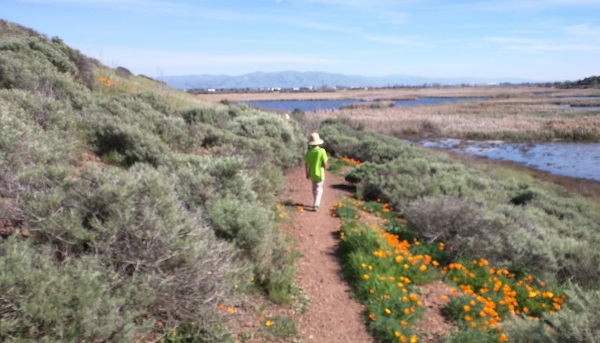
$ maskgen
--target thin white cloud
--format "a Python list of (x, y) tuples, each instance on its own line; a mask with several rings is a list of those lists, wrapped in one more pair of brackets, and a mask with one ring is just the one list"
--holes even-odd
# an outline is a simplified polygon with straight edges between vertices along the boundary
[(282, 65), (316, 66), (335, 65), (341, 62), (337, 59), (315, 55), (283, 54), (272, 53), (258, 54), (221, 54), (185, 53), (158, 51), (122, 49), (121, 48), (107, 49), (98, 54), (88, 53), (95, 48), (87, 48), (81, 50), (93, 57), (99, 58), (104, 63), (113, 67), (120, 66), (128, 67), (135, 66), (136, 72), (145, 73), (151, 72), (159, 68), (169, 73), (187, 70), (192, 71), (209, 70), (218, 70), (225, 71), (241, 67), (250, 68), (257, 66)]
[(85, 5), (104, 6), (110, 6), (114, 5), (125, 6), (150, 6), (159, 4), (164, 5), (170, 4), (164, 1), (142, 0), (19, 0), (23, 3), (40, 4), (49, 4), (47, 5), (56, 4)]
[(419, 43), (418, 44), (417, 40), (412, 37), (400, 36), (386, 35), (382, 35), (364, 34), (363, 37), (368, 40), (379, 43), (390, 45), (423, 45)]
[(475, 2), (473, 1), (448, 3), (436, 2), (429, 2), (423, 6), (438, 9), (446, 8), (449, 11), (481, 12), (494, 13), (500, 12), (509, 13), (513, 12), (516, 13), (528, 12), (533, 13), (542, 11), (547, 9), (566, 8), (575, 8), (573, 7), (587, 8), (591, 6), (600, 5), (600, 0), (515, 0), (498, 0), (494, 1), (483, 1)]
[(600, 39), (600, 27), (594, 26), (588, 23), (582, 23), (584, 24), (579, 24), (566, 27), (565, 30), (567, 33), (577, 36), (588, 37)]
[[(218, 20), (239, 21), (247, 18), (252, 19), (249, 14), (227, 9), (220, 9), (219, 6), (204, 6), (199, 3), (195, 4), (181, 3), (165, 0), (18, 0), (25, 3), (49, 5), (58, 4), (87, 7), (107, 9), (132, 11), (138, 14), (143, 12), (163, 15), (170, 14), (189, 16)], [(264, 17), (255, 17), (254, 20), (260, 20), (265, 19)]]
[(501, 48), (508, 50), (513, 50), (525, 52), (591, 52), (596, 53), (600, 52), (600, 46), (595, 44), (583, 43), (577, 41), (563, 40), (536, 39), (517, 37), (488, 37), (483, 39), (484, 42), (493, 43), (501, 45)]
[(516, 50), (526, 52), (566, 52), (581, 52), (596, 53), (600, 53), (600, 47), (586, 44), (533, 44), (531, 45), (520, 45), (508, 46), (507, 48), (512, 50)]

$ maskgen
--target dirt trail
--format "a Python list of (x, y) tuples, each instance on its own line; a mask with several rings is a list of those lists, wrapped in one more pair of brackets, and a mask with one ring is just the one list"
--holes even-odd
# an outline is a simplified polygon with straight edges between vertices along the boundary
[[(339, 175), (327, 174), (322, 201), (322, 208), (317, 212), (312, 211), (312, 197), (310, 181), (305, 178), (304, 169), (300, 166), (287, 175), (287, 188), (282, 200), (293, 204), (297, 207), (288, 212), (292, 219), (288, 227), (288, 234), (297, 240), (299, 251), (304, 255), (297, 263), (297, 281), (311, 301), (310, 311), (297, 317), (299, 332), (303, 342), (348, 343), (376, 342), (367, 332), (364, 317), (364, 307), (352, 298), (352, 287), (342, 279), (340, 262), (337, 253), (339, 242), (338, 234), (339, 219), (330, 215), (329, 207), (348, 195), (349, 186)], [(442, 316), (441, 311), (445, 304), (441, 299), (442, 295), (449, 296), (451, 287), (440, 281), (421, 287), (422, 301), (427, 310), (424, 316), (414, 328), (422, 343), (436, 343), (445, 340), (454, 326)], [(303, 207), (301, 212), (297, 206)]]
[(312, 211), (312, 195), (310, 181), (306, 179), (303, 167), (294, 170), (287, 175), (288, 187), (283, 199), (303, 207), (303, 211), (295, 209), (289, 213), (293, 216), (289, 234), (297, 240), (299, 251), (304, 255), (297, 263), (297, 281), (311, 301), (310, 311), (298, 317), (299, 330), (303, 342), (351, 343), (374, 342), (373, 338), (367, 333), (363, 317), (364, 307), (351, 298), (352, 288), (341, 278), (341, 269), (337, 255), (339, 241), (337, 237), (339, 220), (331, 216), (329, 208), (347, 194), (344, 190), (345, 182), (341, 177), (328, 173), (326, 177), (321, 209), (317, 212)]

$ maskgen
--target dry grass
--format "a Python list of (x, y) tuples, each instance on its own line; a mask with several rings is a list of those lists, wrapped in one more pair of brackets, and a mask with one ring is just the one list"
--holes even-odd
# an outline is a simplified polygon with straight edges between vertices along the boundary
[(287, 92), (239, 93), (218, 93), (197, 95), (201, 99), (211, 101), (220, 101), (226, 99), (230, 101), (273, 100), (319, 100), (352, 99), (369, 101), (413, 99), (421, 97), (486, 97), (487, 101), (458, 102), (433, 106), (371, 108), (367, 106), (311, 113), (305, 118), (313, 124), (330, 117), (344, 118), (356, 126), (405, 139), (418, 139), (425, 134), (443, 137), (486, 139), (546, 140), (551, 139), (600, 140), (600, 110), (585, 111), (562, 108), (558, 105), (600, 105), (597, 100), (580, 100), (556, 99), (560, 97), (600, 95), (600, 89), (559, 89), (547, 87), (527, 86), (514, 86), (508, 87), (490, 86), (484, 87), (403, 88), (399, 89), (343, 90), (324, 92)]
[(518, 97), (506, 99), (491, 98), (485, 101), (462, 102), (432, 106), (404, 107), (394, 107), (375, 109), (365, 107), (340, 110), (329, 112), (319, 112), (306, 117), (310, 121), (319, 121), (331, 117), (344, 118), (356, 126), (364, 127), (365, 129), (403, 138), (418, 138), (426, 133), (444, 137), (499, 139), (555, 139), (600, 140), (600, 111), (580, 111), (560, 108), (555, 104), (556, 100)]

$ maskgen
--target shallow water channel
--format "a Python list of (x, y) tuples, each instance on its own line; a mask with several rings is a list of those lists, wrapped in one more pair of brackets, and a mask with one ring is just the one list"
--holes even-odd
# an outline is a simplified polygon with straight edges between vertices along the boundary
[(456, 139), (426, 140), (419, 143), (423, 147), (448, 149), (455, 152), (464, 153), (474, 156), (484, 157), (496, 160), (503, 160), (516, 162), (530, 167), (557, 175), (600, 181), (600, 143), (551, 142), (547, 143), (509, 143), (501, 141), (464, 141)]
[[(417, 144), (425, 147), (449, 149), (456, 152), (498, 160), (512, 161), (530, 167), (557, 175), (594, 180), (600, 182), (600, 143), (549, 142), (545, 143), (509, 143), (501, 141), (463, 141), (456, 139), (425, 140)], [(291, 100), (269, 101), (252, 101), (244, 102), (250, 106), (257, 107), (267, 110), (280, 110), (292, 112), (297, 109), (306, 112), (326, 111), (339, 109), (344, 106), (355, 105), (362, 105), (367, 106), (378, 102), (367, 102), (359, 100), (348, 99), (346, 100)], [(424, 97), (412, 100), (397, 100), (392, 102), (397, 107), (428, 105), (469, 101), (483, 101), (487, 98), (467, 97), (437, 98), (428, 98)], [(598, 107), (582, 107), (567, 105), (558, 105), (564, 108), (578, 111), (583, 110), (598, 110)], [(569, 100), (597, 100), (599, 97), (573, 97)]]
[[(376, 104), (379, 102), (369, 102), (352, 99), (344, 100), (277, 100), (255, 101), (246, 101), (244, 103), (250, 106), (257, 107), (267, 110), (280, 110), (292, 112), (297, 109), (306, 112), (310, 112), (341, 109), (340, 108), (344, 106), (355, 105), (363, 105), (367, 106), (371, 104)], [(382, 103), (387, 103), (392, 102), (397, 107), (403, 107), (425, 105), (434, 105), (446, 103), (462, 102), (467, 101), (486, 100), (486, 98), (462, 97), (434, 98), (426, 97), (409, 100), (403, 100), (385, 101)]]

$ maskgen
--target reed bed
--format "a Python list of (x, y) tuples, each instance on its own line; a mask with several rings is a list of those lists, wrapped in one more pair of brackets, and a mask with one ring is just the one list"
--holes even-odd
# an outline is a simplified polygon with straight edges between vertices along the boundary
[(552, 100), (536, 98), (509, 98), (455, 103), (432, 106), (372, 108), (362, 107), (326, 112), (318, 112), (307, 116), (309, 120), (318, 122), (331, 117), (342, 118), (355, 127), (403, 138), (421, 137), (426, 134), (443, 137), (479, 139), (508, 139), (531, 140), (563, 139), (578, 140), (600, 140), (600, 110), (582, 111), (560, 108)]

